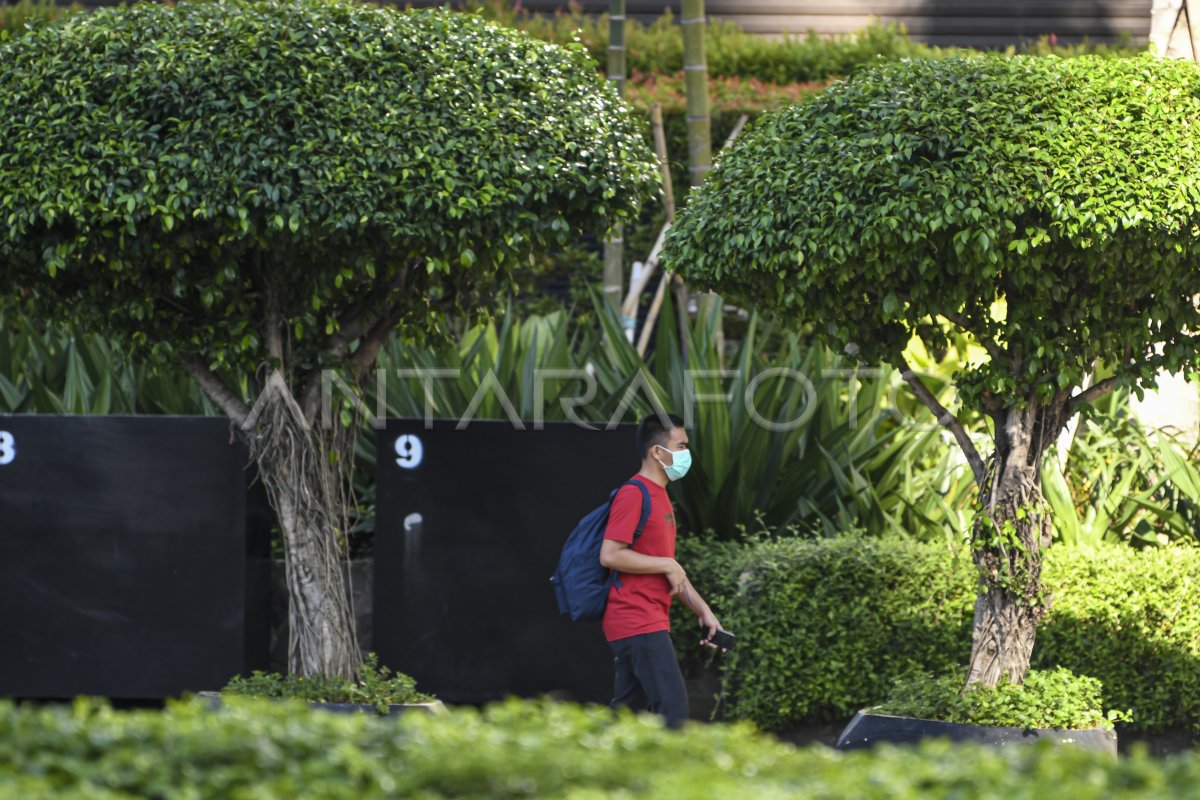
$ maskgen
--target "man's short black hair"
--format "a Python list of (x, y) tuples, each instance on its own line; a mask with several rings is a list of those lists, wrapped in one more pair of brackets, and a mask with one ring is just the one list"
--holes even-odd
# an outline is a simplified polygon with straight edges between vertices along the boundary
[(684, 421), (677, 416), (672, 414), (659, 415), (652, 414), (642, 419), (638, 426), (636, 436), (639, 457), (644, 460), (651, 449), (656, 445), (663, 445), (667, 440), (672, 430), (684, 427)]

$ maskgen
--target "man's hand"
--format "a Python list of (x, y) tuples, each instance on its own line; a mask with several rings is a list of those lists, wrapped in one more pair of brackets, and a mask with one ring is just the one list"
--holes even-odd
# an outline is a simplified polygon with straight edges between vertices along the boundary
[(678, 595), (684, 592), (688, 584), (686, 574), (681, 565), (677, 562), (673, 560), (664, 574), (670, 585), (672, 595)]
[(704, 631), (704, 638), (700, 641), (701, 645), (716, 649), (720, 649), (725, 652), (724, 648), (718, 648), (711, 640), (712, 636), (720, 629), (720, 624), (714, 614), (710, 610), (706, 609), (699, 617), (699, 621), (701, 626)]

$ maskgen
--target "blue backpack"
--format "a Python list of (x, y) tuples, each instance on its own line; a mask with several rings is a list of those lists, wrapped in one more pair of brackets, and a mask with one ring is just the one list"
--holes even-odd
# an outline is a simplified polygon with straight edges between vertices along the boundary
[(560, 613), (576, 621), (599, 621), (603, 616), (610, 588), (613, 584), (620, 585), (617, 573), (600, 564), (600, 552), (613, 500), (622, 487), (636, 485), (642, 492), (642, 508), (631, 546), (635, 545), (651, 513), (651, 501), (649, 491), (640, 480), (629, 480), (613, 492), (608, 502), (589, 513), (580, 521), (563, 546), (557, 570), (550, 580), (554, 586)]

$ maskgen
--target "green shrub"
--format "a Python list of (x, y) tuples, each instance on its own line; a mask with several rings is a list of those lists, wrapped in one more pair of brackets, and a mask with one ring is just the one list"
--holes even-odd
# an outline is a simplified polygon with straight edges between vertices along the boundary
[(739, 636), (738, 647), (721, 658), (720, 668), (728, 715), (750, 719), (767, 729), (778, 729), (805, 719), (847, 717), (863, 706), (880, 700), (894, 677), (919, 669), (942, 673), (953, 669), (967, 655), (975, 578), (967, 555), (950, 554), (944, 545), (926, 545), (910, 539), (846, 536), (829, 539), (768, 541), (745, 548), (737, 559), (722, 550), (717, 575), (703, 563), (683, 562), (699, 591), (706, 596), (725, 628)]
[[(884, 700), (893, 680), (915, 669), (942, 675), (958, 668), (969, 652), (976, 577), (969, 557), (942, 544), (845, 536), (835, 539), (775, 541), (716, 548), (681, 540), (679, 558), (724, 625), (739, 637), (738, 648), (717, 659), (727, 715), (753, 720), (767, 729), (780, 729), (810, 719), (837, 719)], [(1093, 550), (1059, 546), (1047, 551), (1045, 579), (1054, 601), (1039, 630), (1033, 656), (1035, 669), (1062, 667), (1102, 682), (1104, 707), (1132, 711), (1134, 727), (1151, 732), (1177, 726), (1200, 730), (1200, 611), (1193, 588), (1200, 584), (1200, 549), (1105, 547)], [(677, 647), (685, 654), (694, 652), (691, 624), (676, 621)]]
[(1042, 668), (1059, 665), (1103, 681), (1105, 707), (1131, 710), (1136, 727), (1153, 731), (1177, 725), (1200, 731), (1200, 604), (1195, 593), (1200, 583), (1200, 550), (1193, 548), (1135, 548), (1106, 546), (1090, 550), (1059, 547), (1049, 550), (1047, 562), (1047, 585), (1055, 594), (1052, 608), (1039, 630), (1032, 666)]
[(83, 701), (71, 707), (37, 707), (0, 703), (0, 796), (19, 798), (128, 798), (154, 797), (290, 799), (296, 797), (335, 798), (631, 798), (866, 798), (1057, 797), (1153, 800), (1190, 796), (1200, 779), (1200, 760), (1184, 755), (1153, 761), (1142, 750), (1118, 761), (1103, 753), (1068, 747), (989, 748), (929, 742), (918, 747), (839, 753), (819, 745), (799, 751), (741, 725), (692, 725), (679, 732), (665, 730), (657, 720), (593, 709), (511, 701), (482, 710), (458, 709), (446, 715), (405, 715), (396, 719), (317, 713), (292, 705), (245, 700), (213, 712), (198, 703), (174, 704), (165, 711), (118, 712)]
[(312, 702), (374, 705), (382, 713), (386, 713), (388, 705), (432, 702), (435, 697), (417, 691), (415, 679), (403, 673), (392, 673), (387, 667), (379, 665), (377, 655), (371, 652), (360, 669), (360, 677), (356, 682), (337, 676), (319, 675), (307, 676), (256, 671), (248, 678), (236, 676), (223, 688), (222, 693), (277, 699), (294, 699)]
[(1100, 681), (1086, 676), (1077, 676), (1064, 668), (1049, 671), (1031, 670), (1022, 684), (1014, 684), (1003, 679), (995, 688), (975, 684), (964, 688), (964, 672), (958, 671), (941, 676), (920, 671), (897, 679), (885, 702), (872, 710), (878, 713), (956, 723), (1041, 729), (1089, 729), (1097, 727), (1112, 728), (1114, 719), (1129, 719), (1123, 712), (1111, 711), (1106, 715), (1102, 707)]

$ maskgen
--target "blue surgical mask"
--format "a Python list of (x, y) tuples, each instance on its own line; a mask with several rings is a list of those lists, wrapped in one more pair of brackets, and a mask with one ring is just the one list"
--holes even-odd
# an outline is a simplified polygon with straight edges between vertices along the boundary
[(673, 481), (681, 479), (687, 474), (692, 462), (690, 451), (686, 449), (679, 451), (669, 451), (659, 445), (659, 448), (671, 454), (673, 459), (671, 465), (664, 464), (661, 459), (656, 458), (663, 467), (669, 479)]

